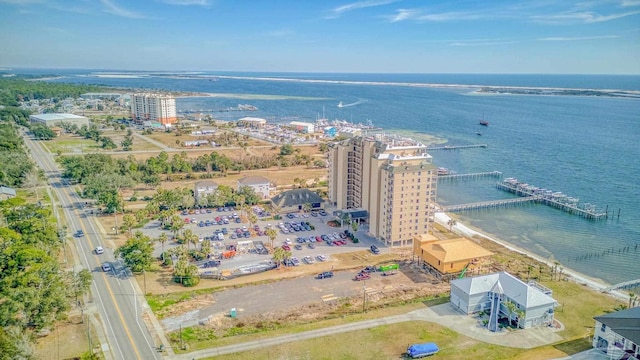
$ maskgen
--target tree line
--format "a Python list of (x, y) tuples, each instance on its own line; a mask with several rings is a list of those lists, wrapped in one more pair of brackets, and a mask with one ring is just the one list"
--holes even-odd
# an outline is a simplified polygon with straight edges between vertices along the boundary
[(3, 225), (0, 229), (0, 300), (0, 354), (6, 358), (33, 359), (33, 350), (31, 346), (37, 334), (51, 327), (55, 321), (63, 319), (72, 302), (77, 304), (83, 294), (88, 292), (92, 280), (91, 273), (87, 270), (76, 273), (59, 268), (58, 257), (63, 247), (66, 234), (64, 230), (59, 228), (49, 209), (27, 203), (22, 198), (14, 198), (0, 202), (0, 219)]

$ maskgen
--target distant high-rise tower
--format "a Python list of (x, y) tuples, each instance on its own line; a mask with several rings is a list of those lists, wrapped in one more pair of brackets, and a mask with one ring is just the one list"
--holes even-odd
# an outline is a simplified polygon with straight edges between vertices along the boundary
[(177, 121), (176, 114), (175, 98), (171, 96), (167, 95), (144, 93), (140, 93), (138, 94), (133, 94), (131, 98), (131, 106), (132, 116), (134, 120), (143, 121), (153, 121), (161, 123), (163, 125), (172, 124)]
[(363, 209), (368, 211), (369, 232), (389, 246), (410, 246), (415, 235), (427, 233), (435, 208), (437, 189), (437, 169), (432, 162), (432, 158), (426, 151), (426, 146), (410, 139), (382, 134), (368, 136), (357, 136), (331, 145), (328, 154), (328, 198), (339, 209)]

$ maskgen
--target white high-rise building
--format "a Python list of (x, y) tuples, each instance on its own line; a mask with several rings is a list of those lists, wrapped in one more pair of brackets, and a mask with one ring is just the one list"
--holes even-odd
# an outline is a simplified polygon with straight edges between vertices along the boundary
[(176, 113), (175, 98), (171, 96), (167, 95), (144, 93), (140, 93), (138, 94), (133, 94), (131, 98), (131, 106), (132, 116), (134, 120), (143, 121), (153, 121), (158, 122), (163, 125), (172, 124), (177, 121)]

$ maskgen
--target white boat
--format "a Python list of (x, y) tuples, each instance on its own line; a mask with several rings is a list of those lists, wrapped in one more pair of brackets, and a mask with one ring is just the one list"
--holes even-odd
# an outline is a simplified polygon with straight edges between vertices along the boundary
[(343, 103), (341, 100), (338, 105), (337, 106), (337, 107), (342, 108), (343, 107)]

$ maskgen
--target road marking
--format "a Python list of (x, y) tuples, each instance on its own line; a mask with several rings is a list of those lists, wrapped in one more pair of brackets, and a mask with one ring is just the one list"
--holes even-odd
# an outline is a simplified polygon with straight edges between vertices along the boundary
[[(106, 288), (109, 293), (121, 321), (122, 325), (138, 359), (142, 359), (140, 355), (137, 347), (133, 339), (120, 309), (104, 272), (102, 272), (103, 279), (104, 279)], [(85, 234), (88, 243), (93, 250), (93, 244), (89, 236), (87, 229), (82, 221), (78, 219), (78, 221)], [(73, 205), (73, 201), (67, 192), (62, 189), (61, 190), (62, 195)], [(79, 216), (80, 214), (77, 208), (73, 206), (73, 209), (69, 211), (75, 215)], [(88, 266), (91, 266), (86, 256), (86, 250), (83, 254)], [(114, 340), (116, 340), (116, 346), (117, 344), (117, 339), (115, 339), (115, 333), (114, 335)], [(120, 353), (124, 356), (124, 355), (120, 349)], [(95, 228), (91, 230), (95, 232)], [(81, 243), (80, 241), (77, 243)], [(108, 318), (108, 314), (104, 314), (107, 315)], [(144, 332), (142, 335), (144, 336)], [(112, 332), (113, 334), (113, 327)], [(97, 289), (97, 283), (96, 286)], [(104, 307), (104, 301), (103, 304)]]

